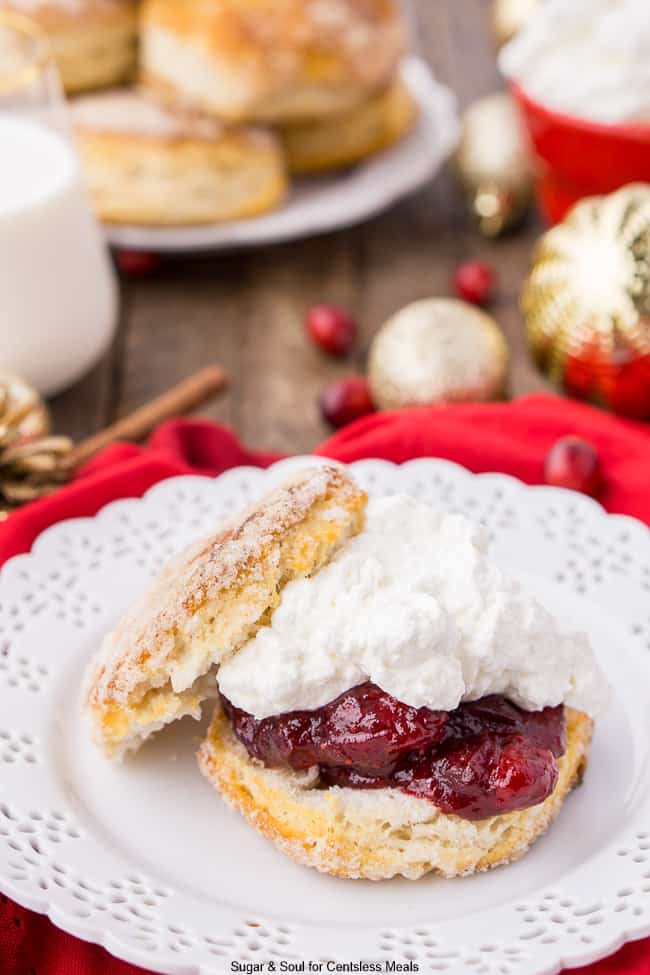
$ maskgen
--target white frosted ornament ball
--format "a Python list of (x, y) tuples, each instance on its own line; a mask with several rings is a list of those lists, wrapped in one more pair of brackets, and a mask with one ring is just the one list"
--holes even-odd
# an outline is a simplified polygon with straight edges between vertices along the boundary
[(405, 307), (385, 323), (372, 342), (369, 359), (369, 378), (373, 399), (379, 409), (389, 409), (456, 401), (484, 401), (497, 398), (505, 392), (509, 361), (509, 352), (504, 336), (492, 317), (472, 305), (453, 299), (430, 298), (415, 302)]

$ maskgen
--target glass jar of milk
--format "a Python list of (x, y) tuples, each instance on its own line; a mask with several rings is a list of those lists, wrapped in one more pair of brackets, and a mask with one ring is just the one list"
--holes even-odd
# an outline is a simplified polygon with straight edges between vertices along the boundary
[(55, 67), (49, 57), (46, 38), (28, 18), (0, 11), (0, 367), (21, 374), (47, 397), (72, 384), (97, 362), (112, 341), (117, 319), (117, 289), (112, 267), (96, 221), (91, 214), (82, 185), (80, 167), (67, 126), (63, 98)]

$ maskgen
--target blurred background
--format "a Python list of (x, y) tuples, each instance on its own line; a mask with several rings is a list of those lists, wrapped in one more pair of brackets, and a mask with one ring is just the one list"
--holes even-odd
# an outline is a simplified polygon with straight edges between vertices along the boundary
[[(331, 432), (318, 411), (319, 390), (328, 382), (363, 367), (371, 336), (391, 314), (415, 298), (451, 293), (450, 281), (457, 263), (468, 258), (487, 258), (499, 276), (499, 290), (491, 309), (510, 342), (514, 358), (510, 387), (513, 396), (547, 386), (528, 358), (517, 301), (540, 225), (535, 215), (518, 233), (497, 242), (484, 240), (468, 218), (465, 200), (447, 167), (429, 186), (369, 222), (334, 234), (237, 253), (169, 258), (153, 276), (139, 279), (122, 276), (122, 307), (118, 333), (110, 352), (84, 380), (52, 401), (55, 428), (78, 439), (104, 426), (210, 361), (222, 363), (233, 379), (228, 393), (204, 412), (228, 424), (253, 446), (292, 452), (310, 450)], [(416, 45), (439, 79), (455, 91), (461, 107), (502, 86), (497, 69), (489, 0), (417, 1), (410, 5), (416, 19)], [(303, 323), (308, 307), (321, 302), (342, 304), (357, 319), (362, 336), (351, 359), (340, 361), (327, 359), (305, 339)]]
[[(542, 5), (531, 0), (414, 0), (406, 5), (412, 22), (412, 50), (456, 99), (456, 123), (450, 97), (443, 156), (450, 157), (460, 132), (459, 150), (440, 167), (427, 157), (440, 132), (422, 109), (434, 80), (424, 81), (420, 120), (402, 145), (385, 152), (386, 168), (374, 170), (375, 193), (386, 173), (398, 183), (406, 165), (416, 172), (417, 191), (361, 223), (317, 236), (237, 250), (225, 246), (217, 253), (157, 253), (155, 236), (133, 237), (111, 228), (108, 233), (119, 278), (120, 300), (116, 334), (107, 352), (85, 377), (50, 400), (54, 431), (79, 441), (117, 421), (208, 363), (219, 363), (230, 375), (229, 389), (205, 408), (203, 414), (230, 425), (251, 447), (290, 452), (310, 451), (332, 431), (320, 395), (330, 384), (351, 374), (365, 375), (373, 337), (390, 317), (417, 299), (456, 297), (485, 307), (505, 338), (496, 342), (488, 324), (457, 310), (458, 326), (444, 325), (455, 356), (446, 361), (433, 331), (428, 332), (425, 353), (406, 327), (401, 347), (404, 386), (431, 382), (431, 400), (511, 397), (564, 385), (571, 391), (643, 419), (650, 416), (650, 364), (649, 297), (650, 204), (639, 188), (632, 208), (642, 216), (631, 226), (627, 202), (615, 231), (589, 231), (587, 239), (599, 243), (589, 251), (578, 231), (561, 261), (546, 247), (553, 293), (569, 295), (559, 312), (553, 306), (543, 267), (524, 301), (529, 335), (522, 319), (522, 292), (547, 224), (531, 201), (532, 164), (523, 130), (502, 103), (487, 109), (480, 98), (507, 88), (497, 66), (497, 48)], [(629, 176), (613, 173), (611, 129), (571, 123), (561, 140), (553, 126), (562, 122), (527, 102), (521, 98), (531, 132), (554, 153), (561, 146), (580, 192), (561, 180), (546, 185), (546, 215), (558, 220), (566, 212), (568, 196), (614, 189), (622, 182), (650, 180), (650, 131), (646, 116), (627, 133), (635, 152), (623, 143), (619, 156), (635, 160)], [(338, 356), (326, 355), (305, 326), (314, 305), (343, 310), (358, 332)], [(515, 197), (506, 204), (506, 228), (494, 223), (494, 195), (482, 198), (484, 222), (477, 221), (476, 166), (492, 166), (497, 185), (514, 177)], [(649, 30), (641, 4), (625, 0), (621, 23), (626, 39), (641, 37), (641, 55)], [(584, 116), (594, 117), (588, 97), (599, 71), (597, 60), (579, 79), (586, 92)], [(28, 0), (0, 0), (0, 9), (38, 12), (45, 4)], [(608, 79), (615, 92), (623, 82), (650, 91), (650, 80), (619, 75)], [(42, 344), (43, 357), (67, 340), (53, 330)], [(559, 80), (574, 56), (570, 45), (558, 61)], [(429, 357), (433, 364), (428, 377), (416, 377), (418, 361)], [(472, 389), (465, 385), (473, 360), (479, 377)], [(546, 328), (559, 328), (565, 337), (551, 343)], [(586, 219), (593, 230), (601, 219), (593, 207)], [(357, 402), (341, 422), (365, 411)], [(67, 244), (64, 234), (57, 249), (63, 261)], [(593, 339), (596, 333), (607, 336), (606, 348)], [(376, 354), (382, 369), (391, 352)], [(571, 33), (557, 32), (560, 49)], [(406, 390), (394, 404), (409, 406)], [(0, 332), (15, 327), (5, 315)], [(615, 280), (607, 278), (615, 267), (624, 268)], [(589, 3), (579, 5), (589, 23)], [(550, 169), (538, 160), (537, 175)], [(639, 24), (626, 20), (640, 11)], [(508, 379), (502, 382), (508, 356)]]

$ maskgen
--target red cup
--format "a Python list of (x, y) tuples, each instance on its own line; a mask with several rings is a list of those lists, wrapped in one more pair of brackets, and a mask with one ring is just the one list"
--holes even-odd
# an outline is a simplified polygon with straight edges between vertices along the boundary
[(544, 215), (550, 223), (558, 223), (576, 202), (584, 197), (610, 193), (629, 183), (650, 182), (650, 122), (607, 124), (585, 120), (551, 110), (532, 99), (517, 83), (511, 83), (511, 89), (523, 115), (538, 161), (537, 184), (538, 202)]

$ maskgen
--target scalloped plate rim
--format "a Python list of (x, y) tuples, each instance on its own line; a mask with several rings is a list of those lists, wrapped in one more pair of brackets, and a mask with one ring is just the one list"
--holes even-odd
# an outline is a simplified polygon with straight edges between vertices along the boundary
[[(39, 559), (40, 542), (73, 525), (89, 525), (123, 502), (143, 503), (165, 484), (173, 483), (211, 482), (246, 472), (265, 475), (294, 470), (301, 465), (336, 463), (353, 471), (357, 467), (380, 465), (383, 469), (420, 468), (430, 471), (436, 468), (451, 470), (467, 479), (492, 480), (509, 483), (518, 490), (572, 501), (605, 519), (642, 530), (645, 539), (650, 542), (650, 527), (633, 516), (608, 513), (598, 501), (568, 490), (544, 485), (530, 485), (515, 476), (494, 471), (475, 473), (457, 463), (440, 458), (423, 457), (397, 463), (380, 458), (365, 458), (348, 464), (317, 455), (302, 455), (283, 459), (265, 468), (248, 465), (229, 469), (216, 477), (197, 475), (182, 475), (164, 479), (149, 487), (142, 495), (116, 499), (102, 506), (95, 515), (65, 519), (43, 530), (35, 539), (30, 550), (8, 559), (0, 569), (1, 582), (9, 567), (23, 560)], [(147, 969), (155, 959), (146, 951), (124, 942), (111, 931), (102, 931), (99, 924), (88, 925), (84, 919), (74, 918), (68, 911), (60, 908), (51, 896), (33, 896), (17, 882), (3, 879), (2, 888), (12, 900), (28, 909), (47, 916), (54, 925), (82, 940), (102, 946), (115, 957)], [(650, 935), (650, 920), (631, 921), (628, 917), (627, 923), (620, 932), (606, 934), (600, 942), (584, 947), (579, 959), (574, 955), (568, 961), (561, 958), (551, 966), (537, 970), (535, 975), (554, 975), (564, 969), (590, 964), (610, 955), (626, 943), (639, 940)], [(158, 961), (154, 970), (169, 975), (201, 975), (205, 972), (215, 972), (215, 966), (227, 966), (228, 958), (222, 961), (211, 960), (208, 967), (204, 964), (164, 963), (163, 968)], [(579, 865), (571, 873), (579, 871)]]

